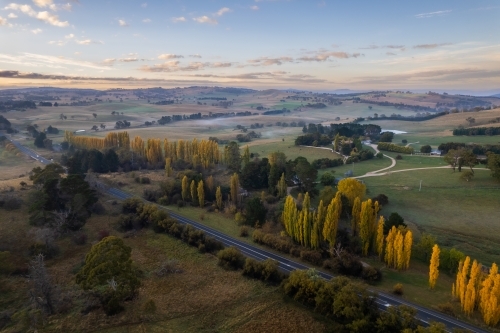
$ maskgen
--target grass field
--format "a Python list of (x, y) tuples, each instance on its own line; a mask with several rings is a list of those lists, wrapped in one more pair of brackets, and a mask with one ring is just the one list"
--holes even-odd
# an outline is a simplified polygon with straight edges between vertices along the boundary
[[(388, 195), (390, 204), (382, 209), (382, 213), (386, 215), (396, 211), (407, 220), (415, 224), (420, 232), (426, 232), (436, 236), (439, 244), (443, 246), (456, 248), (488, 265), (498, 260), (500, 237), (500, 225), (496, 222), (498, 218), (498, 199), (500, 195), (500, 184), (492, 182), (489, 171), (476, 170), (474, 179), (469, 182), (462, 181), (458, 172), (454, 173), (448, 169), (438, 169), (434, 170), (424, 170), (396, 173), (384, 176), (363, 178), (371, 197), (381, 193)], [(419, 191), (420, 180), (422, 180), (422, 190)]]
[[(108, 230), (112, 235), (123, 236), (114, 229), (116, 216), (102, 215), (92, 217), (83, 228), (89, 240), (86, 245), (80, 246), (73, 244), (68, 236), (57, 241), (61, 253), (53, 259), (46, 260), (49, 273), (63, 290), (70, 290), (74, 298), (72, 307), (68, 312), (49, 317), (42, 332), (70, 331), (129, 332), (302, 332), (326, 332), (334, 323), (283, 297), (279, 287), (266, 285), (262, 282), (245, 278), (237, 271), (227, 271), (219, 267), (215, 256), (201, 253), (177, 239), (147, 230), (138, 231), (123, 240), (132, 248), (132, 258), (135, 264), (142, 272), (141, 287), (137, 298), (125, 303), (125, 312), (109, 318), (98, 309), (84, 316), (79, 310), (85, 300), (74, 283), (74, 271), (97, 238), (100, 230)], [(29, 231), (26, 209), (4, 213), (0, 222), (0, 232), (1, 250), (9, 250), (16, 254), (17, 264), (21, 266), (27, 261), (26, 250), (33, 240), (33, 236)], [(14, 314), (25, 307), (28, 301), (27, 285), (23, 276), (12, 276), (8, 278), (0, 277), (2, 296), (0, 300), (0, 311), (12, 310)], [(166, 259), (175, 259), (182, 272), (161, 277), (153, 273), (159, 264)], [(13, 324), (3, 332), (27, 331), (27, 327), (17, 314)], [(146, 315), (143, 310), (144, 303), (152, 299), (158, 307), (155, 315)], [(111, 215), (120, 207), (105, 205)], [(27, 192), (18, 193), (27, 197)]]

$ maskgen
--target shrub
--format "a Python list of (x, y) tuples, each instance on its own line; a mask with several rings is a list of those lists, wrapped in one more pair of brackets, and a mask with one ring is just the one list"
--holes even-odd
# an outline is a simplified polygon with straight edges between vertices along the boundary
[(74, 234), (72, 238), (73, 243), (77, 245), (82, 245), (86, 244), (87, 240), (87, 236), (85, 233), (81, 232), (78, 232)]
[(224, 245), (219, 241), (218, 241), (211, 237), (205, 237), (205, 241), (204, 245), (205, 247), (205, 251), (211, 253), (215, 253), (223, 249), (224, 249)]
[(91, 209), (92, 213), (99, 215), (101, 215), (105, 214), (106, 210), (104, 206), (99, 202), (96, 202), (92, 207)]
[(184, 207), (185, 206), (185, 202), (182, 200), (178, 200), (177, 202), (177, 206), (180, 208)]
[(363, 267), (361, 276), (365, 281), (370, 282), (376, 282), (381, 280), (382, 278), (382, 274), (379, 269), (370, 266), (368, 267)]
[(219, 265), (227, 269), (233, 269), (235, 270), (243, 267), (245, 263), (245, 258), (237, 248), (233, 247), (229, 247), (218, 252), (217, 256), (219, 260)]
[(7, 195), (7, 196), (3, 198), (2, 203), (3, 201), (3, 208), (7, 210), (16, 210), (20, 208), (22, 203), (22, 199), (15, 197), (11, 195)]
[(149, 177), (141, 177), (140, 179), (140, 183), (143, 184), (150, 184), (151, 182)]
[(143, 312), (148, 315), (152, 315), (156, 313), (157, 308), (155, 303), (154, 300), (150, 299), (143, 305)]
[(382, 159), (383, 157), (383, 153), (382, 152), (378, 152), (376, 155), (376, 156), (378, 159)]
[(158, 204), (165, 206), (169, 204), (169, 200), (168, 196), (165, 195), (161, 197), (158, 200)]
[(449, 303), (438, 304), (437, 307), (439, 311), (447, 315), (454, 317), (456, 317), (455, 311), (451, 303), (447, 302)]
[(37, 255), (40, 254), (44, 255), (44, 257), (48, 259), (52, 258), (56, 255), (58, 254), (59, 250), (56, 246), (49, 246), (45, 244), (39, 243), (33, 243), (29, 248), (29, 253), (32, 257)]
[(432, 149), (430, 145), (425, 145), (421, 147), (420, 150), (421, 153), (431, 153)]
[(399, 154), (394, 158), (397, 160), (401, 160), (404, 158)]
[(244, 265), (243, 270), (243, 275), (253, 278), (262, 280), (267, 282), (274, 283), (279, 283), (283, 280), (284, 276), (279, 270), (279, 264), (276, 260), (268, 259), (262, 262), (259, 262), (251, 258), (247, 258)]
[(329, 260), (328, 264), (331, 270), (336, 273), (345, 275), (356, 276), (360, 276), (363, 270), (363, 266), (359, 259), (353, 255), (349, 253), (344, 251), (340, 255)]
[(402, 296), (404, 294), (403, 285), (400, 283), (398, 283), (393, 286), (393, 293), (396, 295)]
[(158, 190), (148, 189), (144, 189), (143, 192), (143, 198), (148, 201), (155, 202), (157, 202), (159, 199), (161, 195), (160, 191)]
[(98, 231), (98, 241), (100, 241), (105, 238), (109, 236), (110, 234), (111, 233), (107, 230), (103, 230), (105, 229)]
[(136, 183), (140, 183), (141, 182), (141, 178), (139, 177), (135, 177), (134, 180)]
[(321, 266), (323, 263), (323, 259), (321, 254), (319, 251), (311, 250), (303, 250), (301, 251), (300, 252), (300, 258), (311, 263), (315, 265)]
[(239, 236), (242, 237), (248, 237), (249, 233), (249, 228), (246, 226), (241, 226), (239, 232)]
[(384, 194), (380, 194), (373, 198), (372, 199), (373, 204), (376, 200), (379, 204), (380, 205), (384, 206), (388, 204), (389, 204), (389, 200), (387, 196)]
[(120, 231), (125, 232), (131, 230), (135, 228), (139, 228), (139, 222), (137, 216), (131, 215), (123, 215), (123, 214), (119, 216), (117, 224), (118, 224), (117, 229)]

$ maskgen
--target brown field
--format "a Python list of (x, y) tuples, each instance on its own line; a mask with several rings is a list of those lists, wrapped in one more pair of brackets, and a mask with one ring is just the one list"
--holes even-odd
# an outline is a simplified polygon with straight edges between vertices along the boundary
[[(88, 244), (81, 246), (73, 244), (69, 235), (57, 241), (61, 254), (45, 262), (54, 282), (73, 297), (73, 304), (69, 312), (49, 317), (41, 332), (75, 331), (82, 332), (267, 332), (325, 332), (327, 326), (334, 324), (291, 301), (284, 299), (279, 287), (267, 286), (261, 282), (243, 277), (240, 272), (228, 271), (218, 267), (216, 257), (209, 254), (200, 254), (197, 250), (176, 239), (147, 230), (135, 232), (125, 239), (126, 244), (133, 248), (132, 257), (135, 264), (142, 272), (142, 284), (137, 298), (125, 304), (126, 311), (113, 317), (107, 317), (99, 309), (83, 316), (80, 311), (85, 299), (74, 282), (74, 271), (97, 238), (100, 230), (107, 230), (113, 235), (124, 236), (114, 229), (116, 218), (115, 213), (120, 207), (104, 203), (109, 214), (92, 217), (83, 229), (88, 236)], [(24, 206), (22, 210), (2, 212), (0, 223), (0, 250), (8, 250), (16, 254), (16, 266), (23, 267), (28, 262), (27, 248), (33, 241), (33, 235), (27, 222), (27, 210)], [(0, 311), (9, 310), (19, 314), (28, 302), (27, 283), (21, 275), (7, 278), (0, 277), (2, 296), (0, 302)], [(154, 272), (159, 263), (168, 259), (176, 259), (182, 273), (159, 277)], [(13, 324), (3, 332), (18, 332), (27, 330), (21, 319), (15, 319)], [(143, 310), (144, 303), (152, 299), (158, 307), (155, 315), (146, 315)], [(29, 192), (16, 190), (15, 194), (28, 201)]]

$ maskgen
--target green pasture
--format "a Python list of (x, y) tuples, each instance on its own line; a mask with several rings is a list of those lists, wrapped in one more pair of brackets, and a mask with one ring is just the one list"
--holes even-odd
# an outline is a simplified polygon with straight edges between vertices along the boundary
[[(467, 182), (460, 179), (460, 173), (447, 169), (431, 169), (393, 173), (384, 176), (363, 178), (368, 190), (367, 195), (371, 197), (381, 193), (389, 196), (389, 204), (382, 209), (384, 216), (396, 211), (407, 220), (415, 224), (420, 232), (426, 232), (436, 236), (440, 245), (456, 248), (488, 265), (497, 260), (500, 253), (500, 224), (498, 224), (498, 204), (500, 196), (500, 183), (496, 182), (491, 178), (489, 170), (477, 170), (473, 180)], [(419, 192), (419, 186), (422, 179), (422, 188)]]
[(266, 141), (253, 144), (249, 142), (249, 148), (251, 153), (258, 153), (262, 157), (267, 157), (270, 153), (279, 151), (285, 153), (288, 159), (294, 159), (300, 156), (307, 158), (309, 162), (322, 158), (328, 158), (332, 159), (341, 158), (339, 155), (329, 150), (309, 147), (295, 146), (294, 142), (296, 138), (292, 137), (285, 137), (285, 141)]

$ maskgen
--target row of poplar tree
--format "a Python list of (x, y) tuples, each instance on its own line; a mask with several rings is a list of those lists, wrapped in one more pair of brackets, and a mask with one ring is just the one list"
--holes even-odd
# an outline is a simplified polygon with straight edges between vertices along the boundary
[(334, 248), (337, 237), (337, 232), (342, 210), (342, 196), (346, 197), (352, 204), (352, 215), (351, 226), (353, 235), (359, 235), (362, 243), (362, 252), (365, 256), (372, 252), (376, 253), (385, 261), (388, 266), (401, 270), (409, 269), (413, 239), (412, 232), (403, 227), (397, 228), (393, 226), (386, 237), (384, 233), (384, 216), (377, 216), (380, 209), (378, 201), (372, 202), (371, 198), (361, 203), (366, 190), (366, 186), (354, 178), (342, 179), (338, 184), (338, 190), (335, 196), (326, 207), (321, 199), (316, 211), (311, 209), (309, 194), (307, 192), (302, 200), (302, 206), (299, 210), (296, 200), (291, 196), (286, 197), (282, 218), (287, 234), (296, 242), (306, 247), (314, 249), (319, 249), (322, 243), (327, 243), (330, 248)]

